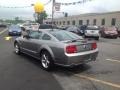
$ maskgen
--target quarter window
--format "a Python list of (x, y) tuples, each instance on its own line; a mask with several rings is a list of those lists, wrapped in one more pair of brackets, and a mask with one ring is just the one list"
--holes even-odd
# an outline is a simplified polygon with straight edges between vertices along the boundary
[(29, 34), (30, 38), (35, 39), (40, 39), (40, 38), (42, 34), (42, 32), (35, 31), (31, 31)]
[(51, 40), (51, 37), (49, 35), (45, 34), (44, 34), (42, 38), (42, 40)]

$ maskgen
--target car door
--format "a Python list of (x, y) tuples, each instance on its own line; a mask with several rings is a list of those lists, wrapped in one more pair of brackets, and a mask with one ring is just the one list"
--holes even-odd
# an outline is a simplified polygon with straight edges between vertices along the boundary
[(41, 39), (42, 32), (38, 31), (30, 31), (29, 36), (29, 38), (25, 38), (24, 41), (23, 47), (26, 53), (30, 54), (31, 55), (36, 55), (37, 54), (37, 50), (40, 45), (39, 41), (40, 43), (40, 37)]

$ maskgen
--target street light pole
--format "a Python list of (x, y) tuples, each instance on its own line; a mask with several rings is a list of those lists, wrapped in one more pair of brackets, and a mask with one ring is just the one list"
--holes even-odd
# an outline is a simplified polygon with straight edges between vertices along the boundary
[(54, 14), (54, 10), (55, 0), (53, 0), (52, 5), (52, 26), (53, 24)]

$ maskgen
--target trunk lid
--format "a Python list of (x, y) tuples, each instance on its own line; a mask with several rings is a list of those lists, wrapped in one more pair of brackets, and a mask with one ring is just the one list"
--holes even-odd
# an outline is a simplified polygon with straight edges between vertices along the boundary
[(92, 41), (80, 40), (70, 40), (72, 41), (68, 41), (64, 42), (66, 41), (63, 42), (67, 45), (65, 46), (74, 45), (75, 45), (77, 49), (77, 52), (76, 53), (87, 51), (93, 50), (92, 49), (92, 44), (93, 42)]

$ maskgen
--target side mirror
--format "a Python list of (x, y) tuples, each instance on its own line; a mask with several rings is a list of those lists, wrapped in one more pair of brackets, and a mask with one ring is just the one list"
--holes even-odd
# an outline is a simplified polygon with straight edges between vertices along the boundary
[(28, 35), (23, 35), (23, 37), (29, 39), (31, 37)]

